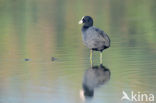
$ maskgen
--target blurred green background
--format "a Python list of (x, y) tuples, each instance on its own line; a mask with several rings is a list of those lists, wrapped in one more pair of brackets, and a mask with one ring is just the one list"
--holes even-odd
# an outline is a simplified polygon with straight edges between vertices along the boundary
[[(150, 93), (156, 94), (156, 15), (156, 0), (78, 0), (0, 0), (0, 103), (44, 103), (42, 102), (51, 103), (79, 103), (84, 102), (80, 96), (79, 93), (82, 88), (82, 82), (84, 71), (90, 67), (89, 58), (89, 50), (83, 45), (81, 35), (81, 25), (78, 25), (78, 21), (85, 15), (93, 17), (95, 26), (101, 28), (108, 34), (111, 39), (111, 48), (110, 48), (103, 52), (103, 64), (111, 70), (111, 79), (107, 84), (96, 90), (94, 98), (88, 102), (95, 103), (121, 103), (120, 99), (122, 96), (122, 90)], [(94, 51), (94, 65), (99, 65), (99, 53)], [(51, 57), (55, 57), (56, 61), (51, 61)], [(28, 62), (24, 60), (28, 58)]]

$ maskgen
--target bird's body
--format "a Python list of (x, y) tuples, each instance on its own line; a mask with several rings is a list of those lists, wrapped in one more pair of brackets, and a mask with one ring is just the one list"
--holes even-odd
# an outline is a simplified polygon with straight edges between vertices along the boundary
[(97, 51), (103, 51), (105, 49), (110, 47), (110, 40), (107, 34), (103, 31), (93, 26), (90, 27), (86, 29), (85, 30), (82, 26), (82, 37), (84, 45), (90, 49)]
[(102, 30), (99, 30), (101, 29), (95, 27), (94, 25), (93, 27), (93, 19), (89, 16), (85, 16), (80, 20), (79, 24), (82, 24), (83, 22), (82, 30), (81, 28), (83, 42), (85, 46), (89, 48), (91, 51), (91, 57), (90, 55), (91, 64), (92, 66), (92, 50), (96, 51), (100, 51), (101, 52), (100, 57), (100, 62), (102, 65), (102, 51), (105, 50), (105, 49), (110, 47), (110, 39), (108, 35)]

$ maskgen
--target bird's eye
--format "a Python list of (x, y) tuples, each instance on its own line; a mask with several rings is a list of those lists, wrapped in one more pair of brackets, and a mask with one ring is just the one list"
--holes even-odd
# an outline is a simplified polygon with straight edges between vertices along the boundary
[(83, 18), (83, 22), (86, 22), (85, 18), (84, 20)]

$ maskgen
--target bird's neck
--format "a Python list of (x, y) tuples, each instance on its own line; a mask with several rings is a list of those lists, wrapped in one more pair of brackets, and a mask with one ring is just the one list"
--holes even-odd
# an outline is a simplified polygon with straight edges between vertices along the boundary
[(82, 31), (86, 31), (89, 27), (92, 27), (90, 26), (83, 25), (82, 27)]

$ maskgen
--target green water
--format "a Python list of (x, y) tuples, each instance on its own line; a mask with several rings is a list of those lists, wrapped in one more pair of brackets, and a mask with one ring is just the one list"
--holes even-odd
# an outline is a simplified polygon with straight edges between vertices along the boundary
[[(145, 93), (153, 93), (156, 97), (156, 11), (156, 0), (78, 0), (0, 0), (0, 103), (81, 103), (85, 102), (90, 103), (121, 103), (122, 91), (126, 91), (130, 95), (130, 91)], [(85, 72), (90, 68), (89, 55), (89, 50), (83, 45), (81, 35), (81, 25), (78, 25), (78, 21), (85, 15), (89, 15), (93, 17), (95, 26), (100, 28), (107, 32), (111, 40), (111, 47), (103, 52), (103, 65), (107, 67), (111, 73), (110, 80), (94, 90), (94, 95), (92, 99), (84, 99), (82, 91), (82, 84)], [(94, 51), (93, 59), (94, 57), (93, 65), (99, 66), (99, 53)]]

